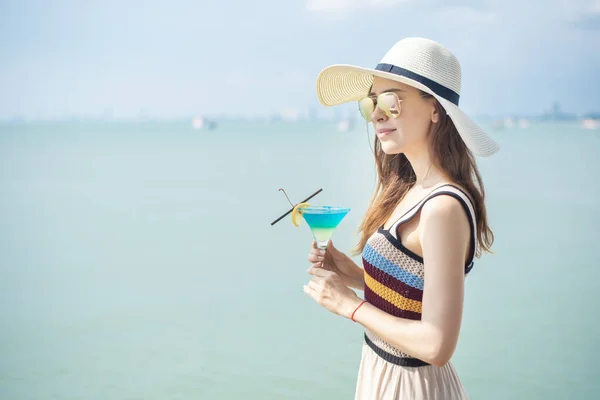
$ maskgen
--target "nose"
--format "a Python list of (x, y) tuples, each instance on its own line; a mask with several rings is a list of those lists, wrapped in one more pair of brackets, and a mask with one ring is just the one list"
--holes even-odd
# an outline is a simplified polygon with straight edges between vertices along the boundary
[(373, 113), (371, 115), (371, 121), (374, 122), (383, 122), (387, 120), (388, 118), (386, 114), (377, 106), (374, 109)]

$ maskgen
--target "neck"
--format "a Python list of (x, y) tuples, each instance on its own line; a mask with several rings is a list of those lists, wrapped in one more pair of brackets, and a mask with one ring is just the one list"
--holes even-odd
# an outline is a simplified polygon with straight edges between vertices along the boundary
[(416, 181), (414, 186), (429, 187), (439, 183), (439, 182), (447, 180), (447, 178), (444, 173), (437, 168), (433, 163), (427, 148), (411, 153), (405, 153), (406, 156), (416, 176)]

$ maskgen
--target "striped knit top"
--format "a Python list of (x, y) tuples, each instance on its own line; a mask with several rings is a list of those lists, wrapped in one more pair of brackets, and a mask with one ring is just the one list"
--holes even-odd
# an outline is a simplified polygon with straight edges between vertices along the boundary
[[(404, 247), (396, 233), (398, 226), (411, 220), (419, 213), (425, 203), (436, 196), (447, 195), (454, 197), (461, 203), (469, 219), (471, 231), (471, 251), (465, 267), (465, 275), (472, 269), (475, 249), (476, 223), (474, 209), (469, 197), (461, 190), (455, 186), (446, 184), (435, 189), (401, 217), (387, 230), (381, 227), (369, 238), (362, 252), (362, 260), (364, 268), (364, 291), (365, 299), (374, 306), (394, 316), (414, 320), (421, 320), (422, 302), (425, 276), (423, 258)], [(365, 330), (365, 340), (374, 351), (385, 359), (399, 365), (408, 366), (419, 366), (427, 364), (408, 355), (395, 348), (373, 333)]]

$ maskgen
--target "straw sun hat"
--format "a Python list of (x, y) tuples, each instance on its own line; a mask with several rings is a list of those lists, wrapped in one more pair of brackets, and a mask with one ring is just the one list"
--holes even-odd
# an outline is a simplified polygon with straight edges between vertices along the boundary
[(400, 82), (414, 87), (434, 96), (449, 115), (466, 145), (474, 154), (484, 157), (491, 156), (499, 150), (499, 145), (463, 111), (459, 107), (461, 84), (461, 69), (458, 59), (447, 49), (437, 42), (422, 38), (406, 38), (399, 41), (386, 53), (377, 66), (373, 69), (350, 65), (339, 64), (330, 66), (321, 71), (317, 79), (317, 94), (320, 102), (327, 107), (353, 101), (358, 101), (368, 95), (375, 76)]

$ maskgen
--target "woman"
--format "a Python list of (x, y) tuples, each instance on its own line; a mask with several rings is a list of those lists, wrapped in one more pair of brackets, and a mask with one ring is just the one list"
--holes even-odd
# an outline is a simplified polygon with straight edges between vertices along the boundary
[[(395, 43), (375, 69), (341, 65), (331, 66), (322, 71), (317, 81), (318, 97), (325, 106), (359, 100), (359, 108), (364, 118), (373, 124), (376, 134), (374, 151), (378, 174), (378, 186), (359, 230), (361, 236), (355, 254), (362, 254), (363, 269), (329, 243), (326, 253), (312, 245), (309, 256), (311, 280), (303, 290), (325, 308), (364, 326), (365, 333), (355, 399), (465, 399), (467, 394), (450, 361), (458, 340), (462, 316), (464, 280), (473, 265), (473, 260), (491, 247), (493, 235), (487, 223), (483, 185), (473, 155), (490, 156), (499, 150), (498, 145), (458, 107), (461, 81), (460, 65), (455, 56), (437, 42), (420, 38), (408, 38)], [(360, 299), (351, 288), (364, 290), (364, 300)]]

